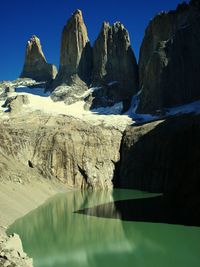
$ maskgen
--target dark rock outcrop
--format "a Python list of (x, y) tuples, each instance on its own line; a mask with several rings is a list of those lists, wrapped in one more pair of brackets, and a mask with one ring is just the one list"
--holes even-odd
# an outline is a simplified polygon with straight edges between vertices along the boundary
[(55, 82), (54, 87), (59, 85), (64, 84), (70, 85), (76, 83), (77, 78), (79, 83), (81, 79), (84, 83), (89, 83), (90, 81), (92, 62), (92, 49), (88, 38), (87, 29), (85, 25), (81, 11), (77, 10), (67, 22), (63, 30), (62, 35), (61, 41), (60, 62), (60, 66), (58, 74)]
[(150, 23), (146, 30), (140, 52), (139, 68), (140, 84), (140, 89), (142, 89), (140, 105), (139, 104), (138, 112), (154, 112), (165, 107), (169, 107), (186, 103), (196, 100), (200, 98), (200, 92), (199, 88), (200, 80), (200, 52), (199, 48), (200, 40), (200, 16), (199, 1), (191, 1), (190, 4), (183, 3), (179, 5), (175, 11), (171, 11), (167, 13), (162, 13), (156, 16)]
[(200, 199), (199, 195), (200, 185), (200, 143), (199, 139), (200, 131), (200, 115), (183, 115), (183, 116), (171, 118), (161, 121), (153, 122), (142, 126), (134, 127), (129, 126), (126, 130), (123, 139), (121, 147), (121, 158), (118, 169), (120, 174), (115, 180), (115, 185), (124, 188), (132, 188), (155, 192), (163, 192), (167, 201), (172, 203), (184, 220), (191, 219), (195, 222), (200, 224), (200, 215), (199, 211)]
[[(110, 26), (109, 23), (104, 22), (102, 28), (98, 37), (94, 44), (93, 53), (93, 67), (92, 82), (94, 85), (98, 85), (102, 86), (104, 93), (101, 92), (101, 97), (94, 98), (96, 102), (100, 100), (99, 105), (112, 105), (117, 102), (122, 101), (130, 101), (132, 95), (136, 93), (138, 89), (138, 68), (137, 64), (130, 42), (129, 33), (125, 28), (120, 22), (116, 22), (113, 26)], [(98, 105), (98, 103), (94, 103), (94, 107)], [(97, 95), (100, 93), (96, 91)]]
[(56, 74), (57, 74), (57, 70), (55, 66), (51, 64), (48, 64), (44, 55), (42, 49), (39, 38), (35, 35), (28, 41), (27, 45), (26, 50), (24, 67), (20, 76), (22, 78), (29, 78), (33, 79), (37, 81), (48, 81), (48, 82), (55, 78)]

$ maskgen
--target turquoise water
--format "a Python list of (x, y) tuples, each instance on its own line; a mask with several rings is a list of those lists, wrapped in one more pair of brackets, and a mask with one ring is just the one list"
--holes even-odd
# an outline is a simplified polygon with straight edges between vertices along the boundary
[[(120, 213), (115, 208), (114, 200), (120, 200), (152, 197), (152, 194), (131, 190), (114, 190), (114, 192), (86, 192), (76, 191), (57, 195), (41, 206), (24, 217), (18, 220), (9, 228), (8, 233), (17, 232), (22, 239), (24, 250), (33, 258), (35, 267), (113, 267), (196, 267), (200, 267), (200, 228), (168, 224), (127, 221), (120, 220)], [(106, 218), (85, 215), (73, 212), (87, 208), (91, 208), (104, 203), (111, 203), (108, 210), (104, 210), (103, 214), (115, 214), (114, 218)]]

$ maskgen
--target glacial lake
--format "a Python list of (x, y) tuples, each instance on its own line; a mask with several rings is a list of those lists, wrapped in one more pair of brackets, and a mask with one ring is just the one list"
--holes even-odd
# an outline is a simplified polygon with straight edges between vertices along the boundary
[[(127, 267), (200, 267), (200, 228), (169, 223), (161, 206), (154, 203), (161, 203), (161, 197), (153, 194), (132, 190), (115, 190), (112, 192), (86, 192), (76, 191), (59, 194), (50, 199), (40, 207), (19, 219), (12, 225), (8, 228), (8, 235), (14, 232), (19, 234), (22, 240), (23, 246), (28, 255), (33, 258), (35, 267)], [(161, 215), (159, 215), (159, 210), (162, 210)]]

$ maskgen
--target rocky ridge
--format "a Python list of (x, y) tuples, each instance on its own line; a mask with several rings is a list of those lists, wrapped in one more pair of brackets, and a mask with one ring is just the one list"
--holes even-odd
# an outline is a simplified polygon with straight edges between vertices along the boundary
[(55, 66), (51, 64), (48, 64), (44, 55), (39, 38), (37, 36), (33, 35), (28, 42), (26, 47), (25, 60), (25, 61), (22, 72), (20, 76), (22, 78), (30, 78), (37, 81), (44, 81), (49, 82), (53, 79), (54, 79), (57, 73), (57, 70)]
[(98, 37), (94, 44), (93, 51), (93, 70), (92, 83), (98, 86), (102, 86), (102, 91), (103, 97), (98, 97), (99, 92), (96, 91), (94, 95), (93, 105), (105, 106), (109, 106), (116, 102), (123, 101), (125, 106), (129, 107), (132, 96), (137, 93), (138, 87), (138, 69), (137, 64), (131, 45), (128, 31), (125, 28), (119, 21), (110, 26), (109, 23), (104, 22), (102, 28)]
[(142, 90), (140, 103), (138, 108), (138, 112), (147, 113), (153, 113), (161, 109), (191, 102), (200, 98), (199, 83), (200, 85), (200, 78), (199, 74), (200, 70), (200, 55), (199, 51), (200, 33), (200, 14), (199, 1), (190, 1), (190, 4), (184, 3), (180, 4), (175, 11), (165, 12), (158, 14), (150, 23), (146, 30), (140, 52), (139, 66), (140, 86)]
[(63, 100), (69, 105), (67, 98), (70, 98), (70, 103), (78, 101), (73, 95), (77, 95), (80, 97), (91, 87), (97, 87), (100, 89), (94, 91), (85, 98), (86, 108), (96, 108), (100, 107), (111, 106), (119, 102), (123, 102), (125, 110), (129, 107), (133, 95), (138, 89), (138, 69), (136, 60), (130, 44), (130, 40), (128, 32), (122, 24), (118, 22), (111, 26), (107, 23), (103, 23), (103, 26), (93, 48), (91, 47), (88, 36), (86, 26), (83, 19), (82, 12), (78, 9), (68, 21), (62, 32), (60, 59), (60, 65), (58, 74), (52, 86), (53, 90), (52, 95), (52, 99), (56, 101)]

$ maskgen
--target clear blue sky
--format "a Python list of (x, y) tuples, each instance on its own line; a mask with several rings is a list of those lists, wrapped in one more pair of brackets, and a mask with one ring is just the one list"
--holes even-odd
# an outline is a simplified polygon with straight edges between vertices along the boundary
[(44, 52), (48, 62), (56, 64), (58, 67), (59, 62), (60, 40), (62, 29), (70, 15), (78, 8), (82, 10), (85, 22), (87, 26), (90, 40), (93, 43), (99, 33), (103, 20), (112, 23), (116, 21), (121, 21), (129, 31), (133, 49), (138, 59), (139, 50), (146, 26), (151, 18), (157, 13), (163, 10), (167, 10), (174, 9), (180, 1), (176, 0), (103, 0), (1, 0), (0, 8), (1, 12), (0, 19), (0, 33), (1, 37), (0, 44), (0, 80), (13, 79), (17, 78), (21, 72), (24, 60), (25, 48), (27, 41), (34, 33), (40, 38)]

